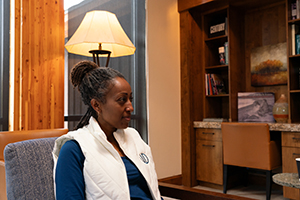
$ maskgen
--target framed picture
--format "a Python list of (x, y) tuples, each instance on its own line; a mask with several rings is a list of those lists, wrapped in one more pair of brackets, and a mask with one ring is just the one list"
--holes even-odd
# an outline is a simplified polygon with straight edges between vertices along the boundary
[(282, 85), (287, 85), (287, 53), (286, 55), (287, 47), (286, 42), (284, 43), (279, 43), (275, 45), (271, 45), (255, 48), (251, 50), (251, 60), (250, 58), (251, 66), (251, 86), (259, 86)]
[(241, 122), (275, 122), (272, 111), (275, 102), (275, 98), (274, 93), (270, 93), (248, 92), (241, 92), (243, 93), (238, 93), (238, 121)]

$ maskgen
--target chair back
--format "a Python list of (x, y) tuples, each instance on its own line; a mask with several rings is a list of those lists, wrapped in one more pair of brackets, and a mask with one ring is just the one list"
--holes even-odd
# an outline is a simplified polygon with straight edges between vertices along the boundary
[(51, 138), (45, 138), (29, 140), (13, 143), (7, 145), (4, 150), (5, 168), (6, 176), (7, 200), (28, 199), (33, 199), (54, 200), (55, 198), (54, 194), (53, 175), (53, 165), (52, 152), (56, 138), (57, 137)]
[(281, 166), (280, 141), (271, 141), (270, 138), (269, 126), (265, 123), (230, 123), (232, 122), (225, 123), (225, 122), (221, 124), (222, 131), (223, 147), (223, 159), (224, 164), (245, 167), (267, 170), (271, 170)]

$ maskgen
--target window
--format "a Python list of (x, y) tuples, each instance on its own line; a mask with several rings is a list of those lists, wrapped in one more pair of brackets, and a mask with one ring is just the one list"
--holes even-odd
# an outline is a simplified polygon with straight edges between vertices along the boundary
[(0, 131), (7, 131), (8, 129), (8, 118), (9, 96), (9, 30), (10, 24), (9, 26), (10, 20), (10, 6), (9, 1), (5, 0), (0, 0)]
[[(135, 46), (136, 50), (135, 55), (113, 58), (110, 59), (109, 66), (121, 72), (126, 78), (131, 85), (134, 97), (133, 104), (134, 110), (130, 126), (136, 128), (140, 133), (143, 139), (147, 142), (146, 103), (146, 83), (145, 60), (145, 1), (139, 0), (112, 0), (108, 1), (104, 0), (85, 0), (65, 11), (67, 22), (67, 28), (65, 42), (74, 34), (82, 20), (86, 12), (94, 10), (104, 10), (109, 11), (115, 14), (124, 30)], [(66, 102), (65, 120), (68, 121), (68, 127), (71, 131), (76, 125), (81, 116), (86, 113), (87, 107), (82, 102), (79, 92), (75, 89), (73, 87), (69, 79), (69, 73), (74, 64), (84, 59), (91, 60), (93, 59), (90, 57), (85, 57), (78, 55), (70, 54), (65, 50), (66, 71), (65, 69), (66, 77), (65, 83), (68, 83)], [(105, 57), (99, 61), (104, 64), (106, 62)]]

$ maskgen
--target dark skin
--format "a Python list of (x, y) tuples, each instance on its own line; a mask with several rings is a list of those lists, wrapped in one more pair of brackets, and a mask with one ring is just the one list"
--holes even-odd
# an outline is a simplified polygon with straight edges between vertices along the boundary
[(128, 127), (130, 120), (131, 116), (131, 112), (133, 112), (132, 99), (132, 93), (131, 88), (128, 82), (124, 78), (116, 77), (113, 81), (111, 88), (107, 94), (105, 98), (106, 98), (106, 102), (104, 104), (99, 101), (95, 99), (91, 99), (91, 104), (95, 111), (97, 112), (98, 116), (97, 120), (101, 128), (107, 136), (107, 140), (111, 143), (121, 156), (125, 156), (124, 152), (123, 152), (115, 138), (112, 133), (119, 129), (124, 129)]

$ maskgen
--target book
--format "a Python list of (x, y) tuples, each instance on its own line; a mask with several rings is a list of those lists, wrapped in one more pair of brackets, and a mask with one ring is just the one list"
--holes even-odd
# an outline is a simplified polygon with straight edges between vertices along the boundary
[(296, 47), (295, 46), (296, 49), (296, 54), (300, 54), (300, 34), (296, 34), (295, 36), (295, 40), (296, 44), (295, 43)]
[(296, 48), (295, 37), (296, 29), (295, 31), (296, 27), (295, 26), (297, 25), (293, 24), (291, 26), (291, 52), (292, 50), (291, 55), (295, 55), (296, 53), (295, 46)]
[(216, 95), (217, 94), (226, 94), (225, 86), (223, 78), (218, 74), (211, 74), (213, 80), (217, 91)]
[(205, 118), (204, 117), (203, 122), (228, 122), (228, 119), (222, 118)]

